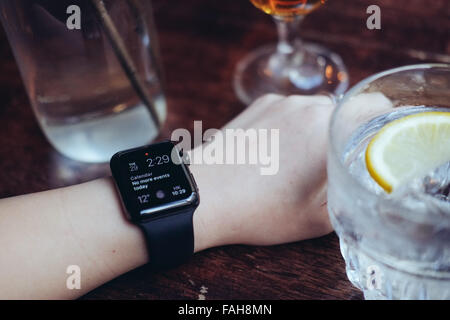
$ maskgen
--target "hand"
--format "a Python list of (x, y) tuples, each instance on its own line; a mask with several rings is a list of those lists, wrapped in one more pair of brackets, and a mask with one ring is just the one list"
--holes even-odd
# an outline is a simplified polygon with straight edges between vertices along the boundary
[[(310, 97), (267, 95), (258, 100), (233, 121), (223, 128), (260, 129), (279, 129), (280, 136), (279, 147), (279, 170), (277, 174), (265, 176), (260, 174), (260, 167), (255, 165), (195, 165), (191, 167), (200, 189), (201, 203), (194, 217), (195, 221), (196, 251), (209, 247), (230, 244), (272, 245), (302, 240), (321, 236), (331, 232), (332, 228), (328, 218), (326, 196), (326, 160), (328, 125), (333, 106), (331, 99), (321, 96)], [(201, 151), (197, 148), (193, 152), (194, 157)]]

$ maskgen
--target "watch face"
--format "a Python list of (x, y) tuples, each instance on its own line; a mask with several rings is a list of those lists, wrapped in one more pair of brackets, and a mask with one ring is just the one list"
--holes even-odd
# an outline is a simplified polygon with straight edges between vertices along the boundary
[(181, 207), (192, 204), (197, 200), (195, 191), (194, 182), (190, 174), (182, 162), (178, 151), (172, 142), (164, 142), (145, 147), (122, 152), (114, 155), (111, 161), (111, 167), (112, 173), (120, 191), (123, 202), (132, 219), (136, 221), (155, 217)]

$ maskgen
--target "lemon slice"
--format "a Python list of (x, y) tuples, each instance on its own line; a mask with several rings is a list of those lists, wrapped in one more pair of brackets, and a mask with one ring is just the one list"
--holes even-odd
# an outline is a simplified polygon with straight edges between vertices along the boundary
[(366, 164), (369, 172), (372, 177), (383, 189), (389, 193), (399, 186), (415, 177), (425, 176), (430, 171), (450, 161), (450, 112), (424, 112), (407, 116), (391, 122), (384, 126), (374, 137), (369, 144), (366, 151)]

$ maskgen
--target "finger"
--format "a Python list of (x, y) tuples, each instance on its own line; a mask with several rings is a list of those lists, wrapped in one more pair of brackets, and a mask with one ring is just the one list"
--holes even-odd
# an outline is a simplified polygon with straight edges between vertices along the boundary
[(282, 101), (283, 105), (297, 107), (305, 106), (326, 105), (330, 105), (330, 106), (334, 105), (333, 101), (330, 97), (321, 95), (313, 96), (307, 96), (293, 95), (288, 97), (287, 97)]
[(338, 125), (343, 131), (343, 136), (349, 136), (361, 124), (366, 123), (378, 116), (391, 112), (394, 106), (392, 101), (380, 92), (372, 92), (370, 93), (362, 93), (357, 95), (342, 103), (337, 111), (339, 115), (335, 120), (340, 122), (333, 125)]
[(268, 94), (259, 98), (246, 109), (239, 115), (225, 126), (224, 128), (246, 128), (250, 127), (253, 122), (257, 119), (259, 115), (264, 114), (267, 109), (272, 105), (284, 99), (285, 97), (281, 95), (273, 94)]
[[(255, 122), (268, 123), (272, 126), (277, 126), (277, 128), (284, 127), (288, 128), (287, 122), (295, 121), (297, 124), (300, 119), (309, 118), (312, 120), (318, 120), (313, 118), (316, 117), (323, 118), (323, 115), (315, 108), (327, 108), (331, 110), (325, 111), (327, 115), (331, 113), (334, 108), (334, 103), (329, 97), (323, 96), (304, 96), (295, 95), (283, 98), (273, 103), (265, 108), (264, 113), (260, 114), (255, 120)], [(279, 117), (285, 118), (280, 123), (273, 120)]]

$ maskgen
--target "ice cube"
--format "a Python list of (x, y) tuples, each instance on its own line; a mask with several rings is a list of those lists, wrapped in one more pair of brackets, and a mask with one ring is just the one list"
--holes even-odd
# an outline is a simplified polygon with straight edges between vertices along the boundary
[(432, 171), (429, 175), (422, 179), (423, 191), (425, 193), (433, 196), (440, 200), (446, 201), (450, 201), (450, 162), (449, 162)]
[(444, 228), (450, 228), (450, 201), (449, 197), (450, 179), (450, 161), (432, 171), (424, 177), (419, 177), (414, 179), (395, 190), (387, 197), (396, 203), (400, 206), (395, 214), (397, 216), (403, 216), (409, 220), (424, 224), (439, 225)]

